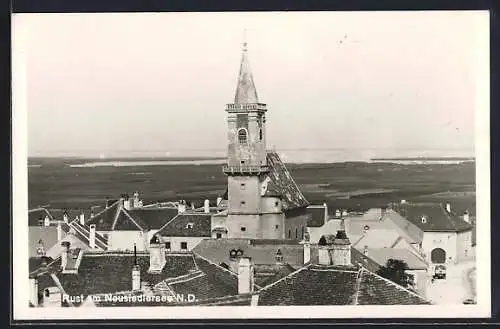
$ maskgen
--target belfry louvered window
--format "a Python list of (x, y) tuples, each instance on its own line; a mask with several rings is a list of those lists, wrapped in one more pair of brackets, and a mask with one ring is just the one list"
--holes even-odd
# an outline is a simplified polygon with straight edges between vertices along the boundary
[(241, 144), (246, 144), (247, 142), (247, 133), (246, 129), (242, 129), (238, 130), (238, 142)]

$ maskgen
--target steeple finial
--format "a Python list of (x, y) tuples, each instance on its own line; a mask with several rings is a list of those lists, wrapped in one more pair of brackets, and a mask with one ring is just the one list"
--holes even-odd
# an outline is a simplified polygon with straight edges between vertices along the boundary
[(241, 61), (237, 87), (236, 92), (234, 104), (246, 104), (259, 103), (257, 94), (255, 86), (253, 80), (253, 76), (251, 71), (249, 62), (248, 57), (246, 34), (246, 28), (244, 32), (242, 55)]
[(243, 32), (243, 52), (246, 52), (247, 50), (246, 32), (246, 27)]

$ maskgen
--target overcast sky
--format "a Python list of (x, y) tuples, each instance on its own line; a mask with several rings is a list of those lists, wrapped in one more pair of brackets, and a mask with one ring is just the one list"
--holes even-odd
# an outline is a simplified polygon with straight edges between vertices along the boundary
[(50, 155), (67, 152), (78, 155), (92, 155), (149, 150), (154, 152), (184, 149), (226, 149), (227, 135), (224, 106), (233, 101), (241, 54), (241, 45), (245, 28), (250, 61), (260, 101), (268, 104), (268, 144), (281, 148), (415, 148), (419, 149), (456, 148), (474, 150), (474, 108), (476, 100), (477, 62), (487, 49), (477, 49), (477, 36), (482, 32), (479, 22), (488, 17), (482, 12), (338, 12), (334, 13), (239, 13), (33, 14), (19, 15), (13, 19), (13, 36), (24, 35), (23, 42), (27, 55), (28, 155)]

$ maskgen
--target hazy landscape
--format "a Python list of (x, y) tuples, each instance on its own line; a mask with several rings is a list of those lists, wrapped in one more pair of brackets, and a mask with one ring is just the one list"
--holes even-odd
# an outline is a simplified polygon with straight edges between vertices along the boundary
[[(217, 196), (223, 193), (226, 185), (226, 178), (223, 173), (220, 158), (201, 159), (175, 157), (177, 158), (131, 159), (35, 158), (30, 158), (28, 166), (29, 208), (45, 205), (54, 208), (88, 208), (95, 205), (102, 205), (106, 197), (114, 198), (123, 193), (139, 192), (146, 203), (150, 202), (182, 199), (193, 200), (200, 204), (207, 198), (214, 202)], [(450, 201), (458, 212), (467, 209), (475, 215), (475, 163), (471, 161), (443, 163), (419, 163), (367, 162), (359, 161), (355, 162), (286, 164), (306, 197), (312, 203), (329, 203), (330, 209), (341, 208), (357, 211), (399, 200), (441, 202)], [(116, 166), (110, 165), (87, 166), (82, 164), (107, 161), (132, 162), (133, 165)], [(148, 164), (149, 161), (160, 162), (154, 165)], [(205, 164), (211, 161), (215, 163)]]

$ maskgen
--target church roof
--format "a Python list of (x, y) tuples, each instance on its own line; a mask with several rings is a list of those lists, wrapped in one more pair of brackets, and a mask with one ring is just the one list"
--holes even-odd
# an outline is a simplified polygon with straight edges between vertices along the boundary
[(306, 207), (310, 204), (305, 198), (296, 184), (287, 168), (285, 166), (276, 152), (267, 152), (267, 164), (269, 168), (269, 172), (267, 176), (270, 180), (267, 186), (266, 192), (263, 194), (266, 196), (279, 196), (282, 200), (282, 207), (284, 211), (292, 210), (293, 209)]
[(242, 104), (259, 103), (257, 93), (253, 79), (253, 77), (249, 62), (247, 50), (245, 42), (242, 54), (240, 68), (237, 85), (234, 102), (236, 104)]

